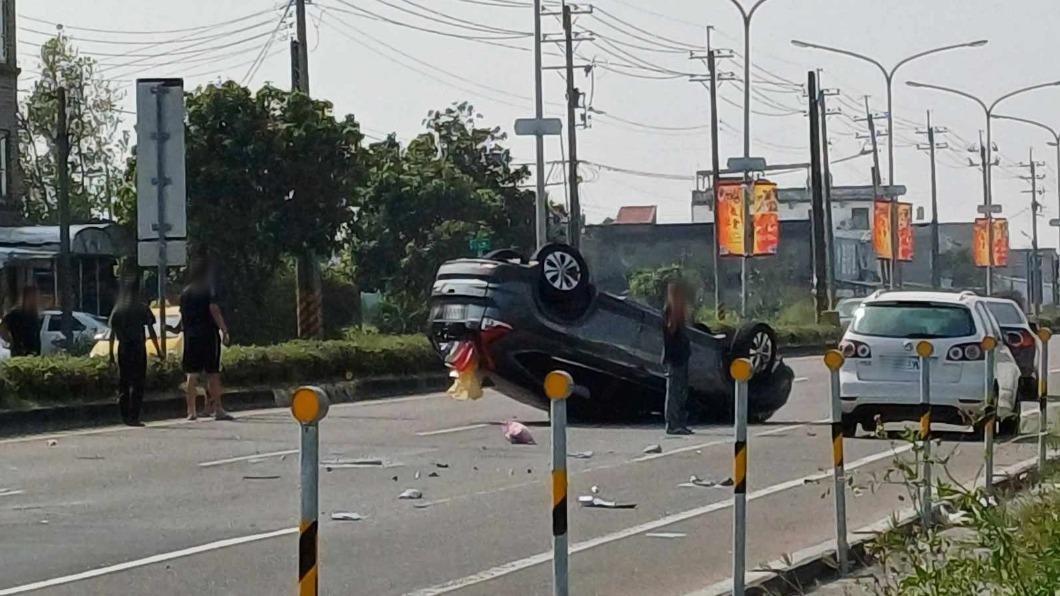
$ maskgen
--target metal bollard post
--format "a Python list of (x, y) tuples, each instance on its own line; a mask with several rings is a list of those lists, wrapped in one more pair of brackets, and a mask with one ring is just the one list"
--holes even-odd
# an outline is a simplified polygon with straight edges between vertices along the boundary
[(993, 493), (994, 466), (994, 444), (997, 406), (995, 393), (993, 389), (995, 382), (995, 366), (997, 339), (991, 336), (986, 336), (980, 344), (984, 352), (985, 366), (984, 400), (985, 408), (983, 424), (984, 442), (984, 483), (985, 489), (988, 494)]
[(1047, 414), (1049, 365), (1048, 350), (1049, 344), (1052, 334), (1051, 330), (1043, 327), (1037, 332), (1042, 344), (1038, 373), (1039, 385), (1039, 427), (1038, 450), (1038, 466), (1039, 472), (1044, 471), (1047, 459), (1048, 413)]
[(730, 367), (730, 373), (735, 382), (734, 441), (734, 473), (733, 477), (734, 509), (733, 538), (733, 596), (743, 596), (745, 592), (746, 538), (746, 489), (748, 454), (747, 441), (748, 382), (754, 370), (749, 359), (740, 358), (733, 361)]
[(932, 485), (931, 435), (930, 368), (931, 357), (933, 353), (933, 345), (928, 341), (919, 341), (916, 346), (916, 351), (919, 358), (920, 372), (920, 404), (921, 408), (920, 431), (920, 436), (922, 443), (922, 479), (921, 512), (922, 522), (926, 529), (932, 524)]
[(831, 388), (831, 428), (835, 490), (836, 536), (836, 551), (840, 574), (845, 576), (849, 569), (845, 489), (844, 442), (840, 389), (839, 372), (845, 360), (841, 353), (837, 350), (830, 350), (824, 354), (824, 363), (830, 372)]
[(566, 400), (572, 392), (573, 380), (570, 374), (564, 371), (552, 371), (545, 376), (544, 387), (545, 394), (550, 400), (551, 434), (552, 518), (553, 550), (553, 595), (558, 596), (567, 596), (569, 591), (568, 530), (567, 499), (568, 479), (566, 461), (567, 454), (566, 439)]
[(318, 387), (301, 387), (294, 392), (291, 404), (292, 414), (301, 425), (300, 465), (301, 469), (301, 514), (299, 540), (298, 583), (300, 596), (316, 596), (318, 592), (318, 517), (319, 445), (318, 422), (326, 416), (329, 406), (326, 394)]

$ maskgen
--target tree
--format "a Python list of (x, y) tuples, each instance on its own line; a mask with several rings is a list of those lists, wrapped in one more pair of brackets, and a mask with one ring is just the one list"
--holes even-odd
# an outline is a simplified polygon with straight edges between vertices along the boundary
[[(351, 219), (354, 198), (363, 181), (365, 165), (359, 126), (353, 116), (335, 119), (330, 102), (314, 100), (301, 93), (266, 86), (254, 93), (234, 82), (199, 88), (186, 96), (186, 156), (188, 235), (193, 254), (207, 254), (221, 270), (222, 291), (236, 340), (248, 342), (272, 339), (255, 335), (265, 310), (262, 300), (285, 258), (309, 247), (325, 257), (335, 252), (340, 231)], [(126, 220), (135, 220), (135, 193), (128, 190), (136, 177), (130, 170), (121, 213)], [(292, 313), (295, 307), (293, 291), (289, 299)]]
[(60, 33), (41, 45), (38, 69), (42, 75), (34, 82), (29, 95), (19, 104), (18, 133), (20, 164), (25, 195), (21, 213), (29, 223), (56, 223), (58, 218), (56, 199), (57, 192), (55, 129), (57, 118), (57, 87), (67, 88), (70, 147), (70, 206), (72, 221), (86, 221), (112, 215), (112, 201), (121, 182), (122, 162), (128, 152), (128, 132), (121, 130), (119, 105), (125, 94), (100, 77), (95, 59), (80, 55), (76, 48), (64, 34)]
[(431, 111), (424, 123), (428, 130), (402, 148), (393, 136), (372, 146), (367, 186), (361, 194), (356, 215), (349, 234), (355, 279), (367, 290), (383, 291), (389, 305), (400, 313), (395, 331), (409, 331), (423, 327), (431, 284), (439, 266), (448, 259), (470, 255), (469, 238), (484, 235), (490, 237), (494, 248), (507, 247), (528, 251), (533, 245), (533, 194), (517, 186), (530, 175), (525, 167), (513, 168), (510, 152), (500, 144), (506, 137), (499, 129), (478, 127), (475, 122), (481, 118), (468, 103), (458, 103), (441, 112)]

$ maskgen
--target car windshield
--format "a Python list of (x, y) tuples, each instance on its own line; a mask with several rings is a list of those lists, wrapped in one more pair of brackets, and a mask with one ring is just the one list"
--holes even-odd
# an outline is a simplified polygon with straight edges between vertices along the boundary
[(925, 303), (875, 303), (864, 305), (857, 313), (851, 327), (853, 332), (864, 335), (901, 338), (943, 338), (968, 336), (975, 334), (975, 324), (969, 310), (965, 307)]
[(1013, 326), (1011, 325), (1021, 326), (1026, 324), (1025, 318), (1022, 312), (1015, 304), (1002, 302), (988, 302), (987, 305), (990, 312), (997, 320), (1000, 325), (1005, 326)]

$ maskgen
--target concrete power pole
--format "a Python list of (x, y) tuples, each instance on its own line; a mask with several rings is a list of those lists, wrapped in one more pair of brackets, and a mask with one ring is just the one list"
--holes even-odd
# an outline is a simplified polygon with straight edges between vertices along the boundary
[(917, 144), (917, 149), (928, 151), (930, 160), (931, 184), (931, 222), (930, 226), (931, 238), (930, 256), (931, 278), (931, 287), (938, 290), (941, 285), (940, 260), (940, 245), (938, 215), (937, 188), (936, 150), (949, 148), (946, 142), (936, 143), (936, 134), (948, 132), (946, 128), (932, 126), (930, 109), (927, 113), (927, 129), (917, 133), (926, 134), (928, 140), (927, 144)]
[(564, 4), (562, 10), (562, 17), (565, 39), (567, 104), (569, 168), (569, 192), (570, 202), (569, 225), (569, 244), (576, 249), (580, 247), (581, 217), (578, 183), (577, 130), (576, 112), (580, 98), (580, 93), (574, 85), (574, 65), (573, 36), (571, 6)]
[[(322, 336), (323, 315), (319, 264), (313, 251), (305, 249), (296, 258), (296, 289), (298, 334), (299, 338), (318, 338)], [(297, 40), (296, 45), (292, 45), (292, 80), (296, 85), (295, 90), (300, 91), (308, 96), (310, 92), (309, 77), (306, 11), (306, 0), (295, 0), (297, 25), (296, 23)]]
[(1037, 225), (1038, 215), (1041, 205), (1038, 200), (1039, 192), (1037, 181), (1044, 178), (1044, 174), (1040, 175), (1036, 172), (1038, 167), (1044, 167), (1045, 162), (1036, 162), (1033, 157), (1033, 147), (1029, 151), (1029, 161), (1019, 166), (1029, 168), (1030, 176), (1020, 177), (1030, 181), (1032, 234), (1032, 251), (1027, 277), (1028, 301), (1032, 307), (1033, 316), (1037, 322), (1040, 317), (1042, 286), (1042, 279), (1040, 259), (1038, 244), (1038, 229)]
[[(876, 115), (872, 114), (868, 102), (868, 96), (865, 96), (866, 121), (868, 126), (869, 132), (868, 136), (871, 142), (873, 157), (873, 167), (872, 180), (874, 191), (874, 199), (879, 200), (882, 195), (880, 178), (881, 174), (879, 162), (879, 153), (875, 123)], [(890, 225), (891, 247), (891, 258), (888, 265), (883, 266), (888, 275), (888, 288), (893, 290), (896, 286), (897, 258), (897, 197), (889, 197), (890, 203)]]
[(826, 257), (826, 243), (824, 203), (823, 198), (821, 163), (821, 129), (819, 121), (821, 117), (816, 72), (809, 70), (808, 77), (809, 113), (810, 127), (811, 175), (813, 247), (814, 274), (815, 280), (815, 313), (817, 322), (820, 322), (822, 313), (831, 308), (827, 290)]
[(56, 89), (57, 103), (56, 144), (56, 169), (58, 182), (57, 199), (60, 230), (60, 246), (59, 271), (61, 314), (61, 329), (67, 351), (72, 347), (73, 340), (72, 329), (73, 325), (72, 310), (73, 304), (71, 254), (69, 193), (70, 184), (69, 169), (70, 140), (68, 132), (67, 111), (67, 93), (65, 88), (60, 86)]
[(839, 95), (839, 89), (823, 89), (820, 78), (820, 70), (818, 70), (819, 101), (821, 136), (821, 147), (823, 163), (824, 222), (825, 230), (827, 283), (828, 291), (829, 310), (835, 307), (837, 296), (835, 262), (836, 250), (835, 246), (831, 194), (832, 183), (831, 178), (829, 152), (829, 141), (827, 129), (828, 111), (826, 97), (830, 95)]

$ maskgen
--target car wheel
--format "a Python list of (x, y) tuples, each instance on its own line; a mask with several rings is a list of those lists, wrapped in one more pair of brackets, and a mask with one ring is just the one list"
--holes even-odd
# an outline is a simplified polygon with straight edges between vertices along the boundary
[(1020, 416), (1016, 414), (1000, 420), (998, 426), (998, 437), (1012, 437), (1018, 435), (1020, 430)]
[(858, 429), (858, 419), (845, 415), (841, 419), (841, 425), (844, 438), (853, 438), (857, 435)]
[(485, 254), (483, 258), (489, 260), (505, 262), (512, 262), (525, 263), (526, 261), (525, 257), (518, 252), (512, 249), (497, 249)]
[(768, 325), (761, 323), (744, 324), (734, 335), (731, 345), (731, 353), (733, 358), (746, 358), (751, 359), (753, 375), (761, 374), (772, 370), (777, 358), (777, 339), (775, 331)]
[(554, 243), (546, 245), (537, 251), (533, 259), (537, 262), (539, 291), (547, 303), (563, 315), (578, 316), (587, 307), (590, 294), (588, 267), (582, 255), (575, 249), (567, 245)]

